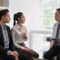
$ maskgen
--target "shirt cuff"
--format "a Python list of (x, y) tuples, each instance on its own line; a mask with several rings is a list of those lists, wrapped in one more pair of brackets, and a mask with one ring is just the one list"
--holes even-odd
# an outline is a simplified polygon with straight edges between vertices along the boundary
[(7, 53), (7, 55), (10, 55), (10, 52), (12, 51), (8, 50)]

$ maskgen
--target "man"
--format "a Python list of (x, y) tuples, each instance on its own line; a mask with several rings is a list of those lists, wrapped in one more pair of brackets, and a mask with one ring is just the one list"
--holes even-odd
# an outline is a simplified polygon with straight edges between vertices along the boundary
[(20, 60), (18, 58), (19, 54), (15, 51), (14, 50), (12, 38), (11, 34), (10, 29), (6, 24), (7, 22), (8, 24), (10, 20), (9, 11), (6, 9), (2, 10), (0, 10), (0, 57), (1, 55), (4, 59), (5, 60)]
[[(24, 60), (28, 60), (23, 56), (22, 55), (22, 59), (21, 56), (20, 57), (17, 51), (16, 52), (13, 44), (13, 42), (11, 32), (9, 26), (8, 26), (5, 24), (10, 22), (10, 18), (9, 11), (8, 9), (2, 9), (4, 10), (0, 10), (0, 58), (2, 58), (4, 60), (21, 60), (19, 59)], [(23, 59), (23, 58), (24, 58), (25, 59)]]
[(50, 41), (54, 44), (53, 45), (44, 55), (44, 58), (49, 60), (53, 60), (53, 57), (57, 56), (57, 60), (60, 60), (60, 8), (58, 8), (57, 10), (56, 8), (55, 19), (57, 22), (54, 26), (53, 29), (53, 40)]

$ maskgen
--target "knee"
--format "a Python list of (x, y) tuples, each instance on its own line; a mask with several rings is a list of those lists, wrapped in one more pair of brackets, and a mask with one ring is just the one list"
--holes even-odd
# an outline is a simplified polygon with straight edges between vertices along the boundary
[(39, 54), (33, 54), (35, 58), (39, 58)]
[(49, 58), (46, 52), (43, 56), (44, 59), (48, 59)]
[(28, 60), (29, 59), (27, 55), (25, 54), (21, 54), (19, 57), (20, 60)]
[(12, 56), (7, 56), (7, 60), (14, 60), (16, 59)]

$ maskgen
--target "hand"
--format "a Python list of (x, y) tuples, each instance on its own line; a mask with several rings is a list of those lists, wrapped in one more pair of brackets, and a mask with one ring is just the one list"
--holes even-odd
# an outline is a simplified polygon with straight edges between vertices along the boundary
[(21, 37), (25, 40), (27, 40), (27, 33), (23, 32), (22, 31)]
[(18, 56), (19, 56), (19, 53), (16, 51), (13, 52)]
[(10, 55), (15, 56), (13, 57), (19, 56), (18, 52), (14, 51), (10, 52)]

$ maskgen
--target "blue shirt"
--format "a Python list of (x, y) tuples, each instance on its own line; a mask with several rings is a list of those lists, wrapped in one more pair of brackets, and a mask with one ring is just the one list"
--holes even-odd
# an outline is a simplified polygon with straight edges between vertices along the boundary
[(3, 34), (4, 40), (4, 48), (9, 48), (9, 40), (8, 33), (6, 27), (7, 26), (2, 26), (1, 25)]

